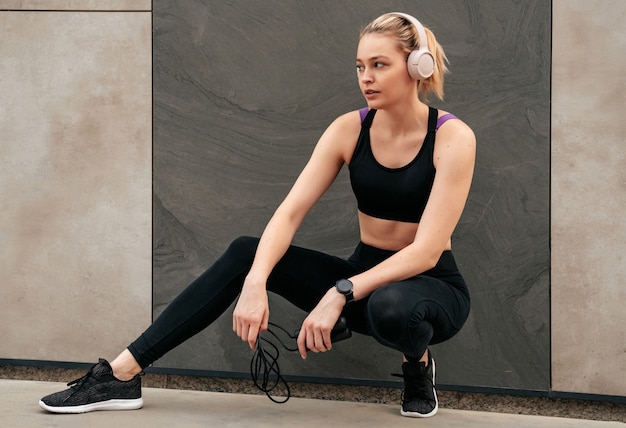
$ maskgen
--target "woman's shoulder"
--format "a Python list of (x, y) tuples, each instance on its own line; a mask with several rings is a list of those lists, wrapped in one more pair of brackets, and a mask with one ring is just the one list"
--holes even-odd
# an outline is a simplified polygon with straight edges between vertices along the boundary
[(370, 108), (367, 107), (349, 111), (342, 114), (337, 117), (334, 121), (341, 125), (354, 127), (355, 125), (360, 128), (360, 124), (367, 114)]
[(317, 147), (324, 152), (334, 153), (341, 157), (345, 163), (349, 162), (357, 142), (361, 127), (359, 111), (353, 110), (336, 117), (325, 130), (318, 142)]
[(355, 135), (358, 136), (361, 126), (361, 114), (360, 110), (353, 110), (342, 114), (338, 116), (333, 120), (329, 126), (327, 131), (329, 130), (335, 133), (341, 134), (345, 136)]
[(440, 137), (446, 134), (458, 136), (465, 136), (472, 139), (474, 135), (471, 127), (455, 114), (444, 110), (438, 109), (438, 116), (436, 128)]

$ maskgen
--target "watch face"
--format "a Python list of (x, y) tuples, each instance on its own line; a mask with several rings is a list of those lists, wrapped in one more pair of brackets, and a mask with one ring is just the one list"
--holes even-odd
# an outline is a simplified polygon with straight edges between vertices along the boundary
[(353, 285), (349, 280), (341, 280), (337, 282), (336, 286), (339, 292), (343, 294), (346, 294), (352, 291)]

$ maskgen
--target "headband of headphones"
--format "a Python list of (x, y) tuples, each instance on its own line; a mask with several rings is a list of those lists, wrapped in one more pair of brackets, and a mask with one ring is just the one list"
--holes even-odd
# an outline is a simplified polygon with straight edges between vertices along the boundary
[(435, 66), (434, 58), (428, 47), (428, 42), (425, 29), (417, 19), (410, 15), (398, 12), (394, 12), (389, 14), (391, 15), (401, 17), (410, 22), (415, 28), (418, 34), (419, 40), (419, 48), (410, 53), (407, 62), (407, 68), (410, 75), (413, 79), (420, 80), (427, 79), (433, 74)]

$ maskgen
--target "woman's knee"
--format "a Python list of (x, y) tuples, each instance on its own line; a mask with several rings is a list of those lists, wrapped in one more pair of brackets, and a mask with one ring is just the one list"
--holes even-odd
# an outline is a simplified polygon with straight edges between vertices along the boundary
[(251, 264), (254, 258), (259, 241), (259, 238), (246, 236), (241, 236), (233, 240), (225, 252), (223, 257), (227, 257), (230, 259), (235, 259), (247, 264)]
[(369, 320), (369, 326), (372, 333), (376, 338), (381, 339), (387, 342), (396, 342), (407, 333), (407, 318), (401, 309), (402, 307), (402, 295), (396, 287), (387, 286), (377, 290), (370, 295), (367, 305), (367, 312)]

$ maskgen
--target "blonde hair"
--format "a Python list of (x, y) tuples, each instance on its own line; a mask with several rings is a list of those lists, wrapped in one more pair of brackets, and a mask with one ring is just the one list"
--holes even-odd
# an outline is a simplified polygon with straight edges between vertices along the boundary
[[(400, 50), (408, 55), (414, 50), (418, 49), (420, 44), (419, 36), (413, 24), (404, 17), (392, 14), (384, 14), (367, 25), (360, 33), (360, 38), (367, 34), (385, 34), (394, 37)], [(428, 100), (431, 94), (438, 98), (439, 100), (443, 100), (444, 94), (444, 76), (448, 71), (447, 64), (448, 60), (443, 49), (436, 39), (433, 33), (428, 28), (424, 27), (427, 39), (428, 47), (434, 58), (435, 62), (435, 68), (433, 73), (429, 78), (419, 81), (417, 88), (418, 96), (424, 100)]]

